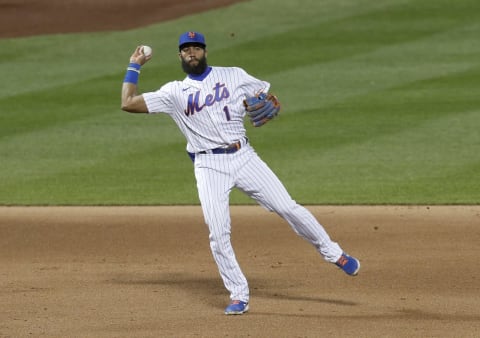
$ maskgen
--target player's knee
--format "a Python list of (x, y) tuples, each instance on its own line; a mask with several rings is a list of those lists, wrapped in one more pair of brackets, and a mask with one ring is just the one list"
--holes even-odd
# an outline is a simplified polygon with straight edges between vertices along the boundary
[(228, 231), (212, 231), (214, 232), (210, 232), (209, 237), (210, 245), (212, 250), (217, 251), (221, 251), (225, 248), (229, 246), (230, 240), (230, 232)]

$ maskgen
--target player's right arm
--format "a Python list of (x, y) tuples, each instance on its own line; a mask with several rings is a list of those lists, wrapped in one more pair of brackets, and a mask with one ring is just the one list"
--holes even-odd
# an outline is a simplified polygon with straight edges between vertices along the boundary
[(130, 63), (122, 86), (121, 101), (121, 109), (131, 113), (148, 113), (148, 109), (142, 94), (137, 94), (137, 84), (141, 66), (145, 64), (149, 59), (150, 61), (152, 55), (145, 56), (142, 51), (142, 46), (138, 46), (130, 58)]
[(121, 109), (128, 112), (133, 113), (148, 113), (147, 107), (142, 95), (137, 95), (137, 85), (129, 82), (124, 82), (122, 88), (122, 98)]

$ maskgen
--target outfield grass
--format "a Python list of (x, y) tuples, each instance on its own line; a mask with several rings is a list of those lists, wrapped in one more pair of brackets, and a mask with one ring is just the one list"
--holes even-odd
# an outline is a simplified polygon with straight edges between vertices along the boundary
[[(480, 202), (480, 21), (480, 2), (472, 0), (403, 0), (373, 1), (362, 0), (296, 1), (257, 0), (126, 32), (56, 35), (0, 40), (0, 70), (3, 82), (0, 98), (0, 204), (198, 204), (191, 162), (186, 155), (184, 138), (167, 116), (131, 115), (120, 111), (120, 88), (128, 58), (137, 44), (150, 44), (154, 49), (154, 58), (142, 71), (140, 91), (154, 90), (167, 81), (183, 77), (176, 55), (177, 36), (185, 30), (200, 30), (206, 34), (211, 65), (242, 66), (251, 74), (272, 82), (272, 89), (281, 99), (283, 109), (278, 119), (261, 128), (247, 127), (252, 144), (283, 181), (295, 199), (304, 204), (475, 204)], [(251, 203), (246, 197), (235, 191), (231, 198), (233, 203)]]

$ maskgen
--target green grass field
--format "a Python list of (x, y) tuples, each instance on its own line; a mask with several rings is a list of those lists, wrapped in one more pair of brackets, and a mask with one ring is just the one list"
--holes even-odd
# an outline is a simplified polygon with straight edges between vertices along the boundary
[[(45, 36), (0, 40), (0, 71), (3, 77), (0, 98), (0, 205), (198, 204), (191, 162), (185, 152), (185, 140), (169, 117), (126, 114), (120, 110), (120, 90), (128, 58), (137, 44), (148, 44), (154, 48), (154, 59), (143, 68), (140, 84), (140, 91), (153, 91), (167, 81), (183, 78), (176, 54), (177, 35), (188, 30), (199, 30), (206, 34), (210, 65), (242, 66), (251, 74), (270, 82), (283, 105), (280, 117), (261, 129), (248, 128), (248, 134), (254, 147), (278, 175), (295, 199), (304, 204), (478, 204), (480, 200), (480, 4), (477, 0), (339, 0), (303, 0), (295, 1), (254, 0), (229, 7), (129, 31)], [(252, 203), (246, 197), (235, 191), (232, 195), (232, 203)]]

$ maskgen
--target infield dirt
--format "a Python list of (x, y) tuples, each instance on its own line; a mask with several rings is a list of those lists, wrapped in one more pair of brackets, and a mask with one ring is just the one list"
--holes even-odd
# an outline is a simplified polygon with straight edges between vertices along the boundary
[(250, 283), (251, 293), (251, 311), (244, 316), (228, 317), (222, 313), (228, 299), (209, 250), (208, 234), (199, 206), (156, 207), (0, 207), (0, 303), (0, 337), (352, 337), (480, 337), (480, 273), (478, 267), (480, 206), (410, 206), (350, 206), (312, 206), (308, 207), (322, 222), (335, 240), (362, 261), (362, 271), (354, 279), (323, 260), (307, 242), (294, 234), (285, 221), (257, 206), (232, 206), (233, 240), (237, 256)]
[[(480, 270), (477, 261), (480, 251), (480, 206), (309, 206), (333, 238), (352, 254), (360, 258), (363, 267), (358, 277), (351, 278), (323, 260), (309, 244), (294, 234), (285, 221), (257, 206), (232, 206), (233, 240), (237, 256), (250, 283), (251, 293), (250, 313), (242, 316), (229, 317), (222, 314), (228, 298), (209, 250), (208, 235), (199, 206), (160, 206), (156, 207), (0, 207), (0, 337), (480, 337)], [(0, 38), (49, 33), (128, 29), (239, 1), (156, 1), (152, 0), (116, 1), (45, 1), (24, 0), (0, 2)], [(133, 5), (139, 18), (131, 21), (130, 10)]]

